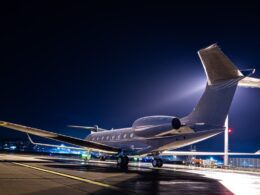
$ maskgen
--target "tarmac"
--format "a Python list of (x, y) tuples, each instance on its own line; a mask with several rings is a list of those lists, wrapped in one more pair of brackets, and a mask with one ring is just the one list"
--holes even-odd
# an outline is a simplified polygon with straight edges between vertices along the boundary
[(230, 172), (208, 169), (193, 169), (171, 165), (167, 165), (163, 168), (153, 168), (150, 164), (144, 163), (130, 163), (129, 169), (121, 169), (117, 167), (115, 162), (108, 161), (108, 162), (93, 161), (85, 162), (79, 159), (75, 159), (59, 156), (33, 155), (9, 154), (0, 154), (0, 194), (16, 195), (19, 194), (115, 194), (195, 194), (219, 194), (223, 195), (236, 194), (260, 194), (260, 175), (256, 173), (244, 173)]

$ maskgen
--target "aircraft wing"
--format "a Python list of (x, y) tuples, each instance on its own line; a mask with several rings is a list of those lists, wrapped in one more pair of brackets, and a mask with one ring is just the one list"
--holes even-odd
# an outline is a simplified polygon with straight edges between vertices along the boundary
[(8, 122), (0, 121), (0, 127), (3, 127), (11, 129), (29, 134), (35, 135), (37, 136), (46, 138), (58, 141), (64, 142), (78, 146), (90, 149), (107, 152), (110, 153), (115, 153), (119, 151), (119, 149), (117, 148), (102, 144), (77, 138), (72, 137), (65, 135), (60, 134), (48, 131), (30, 127), (25, 126)]

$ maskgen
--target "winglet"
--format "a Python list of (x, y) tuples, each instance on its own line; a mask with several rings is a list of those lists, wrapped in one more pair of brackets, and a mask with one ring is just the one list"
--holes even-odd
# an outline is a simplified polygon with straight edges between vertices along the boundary
[(32, 143), (33, 145), (37, 144), (34, 142), (33, 141), (28, 133), (26, 133), (31, 144)]

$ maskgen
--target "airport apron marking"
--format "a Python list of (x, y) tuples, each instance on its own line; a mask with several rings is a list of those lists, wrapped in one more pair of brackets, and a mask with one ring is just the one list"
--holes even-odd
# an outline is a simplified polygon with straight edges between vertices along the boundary
[[(14, 164), (29, 168), (45, 172), (61, 176), (76, 180), (92, 184), (108, 188), (122, 192), (123, 191), (119, 188), (118, 187), (103, 183), (98, 182), (83, 178), (79, 177), (66, 174), (54, 171), (41, 168), (32, 166), (30, 165), (19, 163), (12, 163)], [(125, 190), (124, 193), (126, 193)]]

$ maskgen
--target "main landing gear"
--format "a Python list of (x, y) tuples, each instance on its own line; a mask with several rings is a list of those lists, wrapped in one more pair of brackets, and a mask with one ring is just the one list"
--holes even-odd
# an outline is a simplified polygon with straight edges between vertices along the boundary
[(163, 162), (162, 159), (158, 158), (154, 158), (152, 162), (153, 167), (162, 167), (163, 166)]
[(117, 160), (117, 165), (121, 168), (127, 168), (129, 160), (130, 159), (126, 156), (119, 156)]
[(100, 156), (99, 159), (101, 161), (105, 161), (106, 160), (106, 156)]

